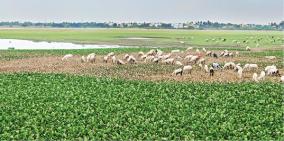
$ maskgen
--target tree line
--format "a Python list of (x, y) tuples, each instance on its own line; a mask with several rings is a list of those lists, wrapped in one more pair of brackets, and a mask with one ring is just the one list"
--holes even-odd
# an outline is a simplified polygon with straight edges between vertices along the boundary
[(123, 23), (105, 22), (101, 23), (97, 22), (62, 22), (58, 23), (52, 22), (48, 23), (38, 22), (0, 22), (0, 27), (30, 27), (51, 28), (139, 28), (160, 29), (201, 29), (199, 30), (206, 29), (213, 29), (234, 30), (284, 30), (284, 20), (279, 23), (272, 22), (272, 23), (266, 25), (254, 24), (241, 24), (223, 23), (207, 21), (198, 21), (198, 22), (176, 23), (175, 24), (169, 23), (145, 23), (147, 22), (141, 23), (133, 22), (127, 23)]

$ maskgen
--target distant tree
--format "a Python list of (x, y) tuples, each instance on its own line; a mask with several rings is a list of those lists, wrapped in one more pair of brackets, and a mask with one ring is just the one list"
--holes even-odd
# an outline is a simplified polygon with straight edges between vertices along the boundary
[[(39, 23), (25, 22), (22, 23), (18, 22), (0, 22), (0, 27), (43, 27), (64, 28), (157, 28), (170, 29), (174, 28), (172, 23), (149, 23), (145, 22), (141, 23), (134, 22), (128, 23), (120, 23), (122, 24), (114, 23), (109, 23), (103, 22), (105, 23), (87, 22), (81, 22), (83, 23), (76, 22), (48, 23), (43, 23), (37, 22)], [(278, 24), (274, 22), (271, 23), (267, 25), (246, 24), (244, 25), (240, 24), (224, 23), (212, 22), (208, 20), (209, 21), (201, 21), (193, 22), (181, 23), (183, 26), (180, 28), (189, 29), (217, 29), (238, 30), (284, 30), (284, 21), (282, 21)]]
[(279, 29), (284, 30), (284, 21), (281, 21), (279, 24)]

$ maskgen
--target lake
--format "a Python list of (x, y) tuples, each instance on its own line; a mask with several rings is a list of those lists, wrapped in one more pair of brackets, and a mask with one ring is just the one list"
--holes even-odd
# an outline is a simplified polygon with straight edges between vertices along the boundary
[(0, 48), (1, 50), (12, 49), (17, 49), (21, 50), (26, 49), (36, 50), (41, 49), (89, 49), (108, 48), (123, 48), (123, 46), (115, 45), (106, 45), (88, 44), (79, 44), (60, 42), (50, 42), (42, 41), (38, 42), (27, 40), (9, 39), (0, 39)]

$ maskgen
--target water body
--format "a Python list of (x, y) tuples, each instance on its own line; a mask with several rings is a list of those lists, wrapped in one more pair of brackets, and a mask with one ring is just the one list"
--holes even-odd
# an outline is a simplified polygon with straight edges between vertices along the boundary
[(131, 37), (129, 38), (125, 38), (123, 39), (134, 40), (150, 40), (151, 38), (137, 37)]
[(87, 44), (79, 44), (60, 42), (45, 42), (47, 41), (36, 42), (28, 40), (9, 39), (0, 39), (0, 48), (1, 50), (12, 49), (17, 49), (21, 50), (26, 49), (36, 50), (45, 49), (91, 49), (110, 48), (123, 48), (123, 46), (115, 45), (105, 45)]

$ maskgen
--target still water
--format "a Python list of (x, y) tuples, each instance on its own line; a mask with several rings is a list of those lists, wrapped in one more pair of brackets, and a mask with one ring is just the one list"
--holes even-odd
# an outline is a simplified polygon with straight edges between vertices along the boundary
[(124, 46), (114, 45), (105, 45), (87, 44), (79, 44), (60, 42), (46, 42), (44, 41), (40, 42), (36, 42), (28, 40), (9, 39), (0, 39), (0, 49), (4, 50), (7, 49), (33, 49), (31, 50), (37, 49), (35, 50), (42, 49), (89, 49), (108, 48), (121, 48)]

